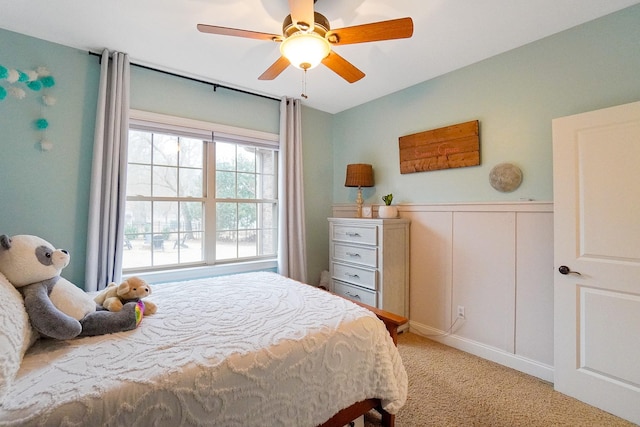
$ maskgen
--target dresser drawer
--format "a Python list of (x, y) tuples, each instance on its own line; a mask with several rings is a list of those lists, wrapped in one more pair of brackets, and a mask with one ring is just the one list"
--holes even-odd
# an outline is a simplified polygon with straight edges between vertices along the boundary
[(333, 234), (332, 239), (338, 241), (358, 243), (373, 245), (377, 245), (377, 226), (373, 225), (368, 226), (344, 225), (335, 224), (333, 227)]
[(334, 262), (332, 265), (333, 278), (339, 280), (374, 290), (377, 290), (376, 281), (376, 270), (372, 270), (349, 265), (346, 265)]
[(333, 242), (333, 257), (335, 260), (351, 262), (373, 267), (377, 267), (377, 248), (369, 247), (360, 247), (341, 244)]
[(333, 292), (339, 295), (343, 296), (352, 300), (364, 303), (371, 306), (376, 307), (377, 301), (377, 296), (376, 292), (364, 289), (336, 280), (332, 280), (332, 286)]

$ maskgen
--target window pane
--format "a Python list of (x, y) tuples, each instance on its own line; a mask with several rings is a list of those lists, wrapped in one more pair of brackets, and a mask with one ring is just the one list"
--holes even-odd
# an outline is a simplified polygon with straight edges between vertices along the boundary
[(253, 147), (245, 147), (239, 146), (237, 150), (237, 170), (244, 172), (255, 172), (256, 158), (256, 149)]
[(201, 239), (202, 233), (180, 233), (180, 240), (173, 243), (173, 249), (179, 251), (179, 257), (180, 263), (189, 263), (202, 262), (204, 259), (202, 247), (202, 241)]
[(237, 232), (233, 231), (226, 231), (222, 232), (216, 232), (216, 260), (223, 260), (237, 258), (238, 255), (237, 250)]
[(264, 174), (269, 174), (273, 175), (275, 172), (275, 168), (276, 152), (272, 150), (260, 149), (256, 151), (258, 156), (260, 166), (257, 171)]
[(258, 193), (256, 197), (266, 199), (275, 199), (276, 195), (275, 180), (273, 175), (258, 175)]
[(170, 135), (154, 134), (153, 143), (154, 152), (153, 153), (153, 163), (157, 165), (177, 166), (178, 152), (178, 137)]
[(203, 168), (203, 147), (205, 143), (201, 140), (197, 139), (183, 138), (179, 138), (179, 165), (183, 167)]
[(128, 144), (128, 163), (134, 163), (151, 164), (151, 148), (152, 134), (148, 132), (130, 130)]
[(127, 170), (127, 196), (151, 196), (151, 166), (133, 164), (129, 164)]
[(256, 233), (254, 229), (249, 231), (238, 231), (238, 257), (253, 257), (257, 255), (256, 240)]
[(234, 144), (216, 142), (216, 170), (223, 170), (232, 171), (236, 170), (236, 145)]
[(173, 167), (153, 166), (153, 196), (158, 197), (177, 197), (177, 169)]
[(256, 191), (255, 193), (256, 185), (256, 175), (247, 173), (238, 173), (237, 176), (238, 183), (237, 186), (237, 198), (246, 199), (256, 198)]
[(260, 203), (260, 228), (277, 228), (277, 207), (276, 203)]
[(153, 243), (152, 247), (153, 255), (153, 266), (179, 264), (179, 255), (177, 250), (172, 250), (174, 242), (177, 238), (177, 233), (157, 233), (153, 234)]
[[(180, 202), (180, 211), (182, 220), (180, 224), (180, 230), (189, 233), (201, 232), (204, 231), (203, 224), (203, 212), (204, 210), (203, 203), (199, 202)], [(196, 237), (188, 237), (192, 239)]]
[(216, 203), (216, 230), (222, 231), (223, 230), (236, 230), (237, 226), (237, 205), (234, 203)]
[(203, 180), (202, 169), (191, 169), (179, 168), (179, 178), (180, 186), (179, 197), (203, 197)]
[(216, 198), (236, 198), (236, 173), (232, 172), (216, 171)]
[(238, 203), (238, 229), (255, 229), (257, 226), (257, 203)]
[(276, 239), (276, 229), (264, 229), (260, 230), (259, 239), (258, 251), (258, 255), (275, 255), (276, 253), (277, 242)]
[(125, 224), (124, 228), (125, 234), (123, 258), (123, 268), (127, 268), (142, 267), (151, 265), (151, 252), (144, 247), (145, 233), (151, 231), (151, 202), (126, 202), (125, 217)]

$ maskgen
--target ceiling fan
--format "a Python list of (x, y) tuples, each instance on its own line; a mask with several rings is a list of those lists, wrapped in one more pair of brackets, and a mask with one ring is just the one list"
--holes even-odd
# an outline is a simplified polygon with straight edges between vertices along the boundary
[(290, 15), (284, 18), (281, 35), (203, 24), (197, 24), (199, 32), (279, 42), (281, 55), (258, 79), (263, 80), (273, 80), (290, 65), (306, 71), (322, 63), (351, 84), (366, 76), (363, 72), (332, 50), (333, 46), (406, 38), (412, 37), (413, 31), (413, 20), (409, 17), (383, 21), (331, 30), (328, 19), (314, 10), (314, 0), (289, 0)]

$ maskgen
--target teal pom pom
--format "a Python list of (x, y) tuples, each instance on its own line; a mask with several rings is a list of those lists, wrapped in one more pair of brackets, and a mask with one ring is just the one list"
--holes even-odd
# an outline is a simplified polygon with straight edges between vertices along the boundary
[(39, 81), (31, 81), (26, 84), (30, 89), (34, 91), (38, 91), (42, 89), (42, 83)]
[(0, 101), (5, 99), (7, 95), (7, 92), (5, 88), (1, 86), (0, 87)]
[(55, 85), (55, 81), (53, 77), (51, 76), (45, 76), (41, 78), (40, 81), (44, 87), (48, 88), (53, 86)]
[(37, 129), (42, 130), (46, 129), (49, 125), (49, 124), (47, 120), (43, 118), (39, 118), (41, 119), (36, 120), (35, 124), (37, 128)]
[(19, 74), (18, 82), (25, 82), (29, 80), (29, 76), (25, 73), (19, 70), (17, 70)]
[(0, 79), (5, 79), (9, 76), (8, 69), (0, 65)]

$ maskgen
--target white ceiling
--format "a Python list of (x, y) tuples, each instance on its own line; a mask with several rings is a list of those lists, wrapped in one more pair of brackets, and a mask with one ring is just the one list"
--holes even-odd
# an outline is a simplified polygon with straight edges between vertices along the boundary
[[(279, 45), (271, 42), (199, 33), (196, 24), (201, 23), (280, 34), (283, 19), (288, 13), (288, 0), (0, 0), (0, 27), (76, 48), (98, 52), (105, 48), (129, 53), (134, 63), (277, 97), (284, 96), (301, 97), (303, 71), (290, 67), (273, 81), (261, 81), (256, 78), (279, 57)], [(414, 18), (413, 38), (335, 47), (336, 52), (367, 74), (362, 80), (351, 85), (322, 65), (308, 72), (305, 105), (331, 113), (336, 113), (377, 98), (640, 2), (636, 0), (317, 0), (315, 10), (327, 16), (333, 29), (408, 16)]]

